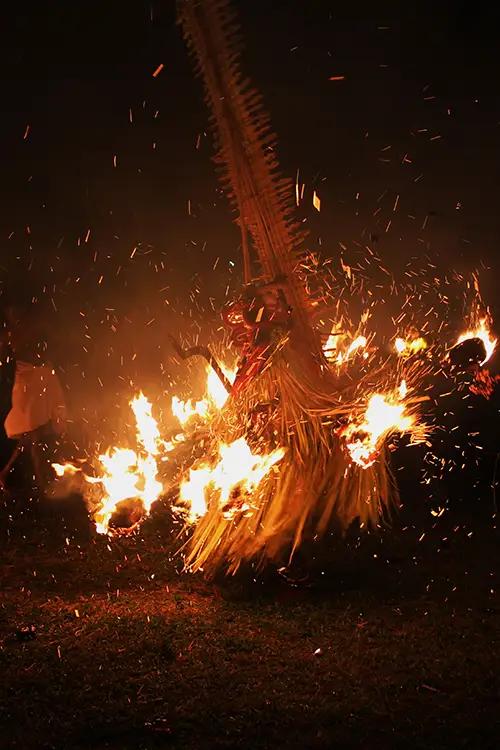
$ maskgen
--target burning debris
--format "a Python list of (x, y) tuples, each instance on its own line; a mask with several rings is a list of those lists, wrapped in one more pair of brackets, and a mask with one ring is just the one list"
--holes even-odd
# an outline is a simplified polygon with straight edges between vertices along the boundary
[(280, 461), (284, 454), (284, 449), (277, 449), (266, 455), (253, 454), (245, 438), (241, 437), (228, 445), (222, 443), (219, 447), (219, 459), (213, 467), (205, 464), (189, 470), (189, 479), (181, 483), (179, 495), (181, 502), (187, 504), (189, 520), (193, 522), (205, 514), (213, 497), (225, 519), (230, 519), (238, 512), (245, 513), (252, 512), (252, 497), (260, 483), (276, 463)]

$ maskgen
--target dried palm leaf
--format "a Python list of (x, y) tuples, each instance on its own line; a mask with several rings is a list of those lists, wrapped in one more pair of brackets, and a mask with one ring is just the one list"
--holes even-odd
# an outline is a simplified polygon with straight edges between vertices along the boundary
[(340, 381), (325, 359), (311, 313), (311, 303), (299, 271), (305, 234), (294, 216), (293, 182), (280, 176), (273, 133), (259, 93), (241, 73), (239, 30), (236, 16), (228, 0), (178, 0), (178, 18), (198, 75), (202, 78), (218, 149), (215, 159), (225, 191), (237, 213), (242, 234), (243, 262), (246, 282), (258, 268), (258, 276), (269, 282), (279, 275), (287, 280), (285, 295), (293, 313), (293, 328), (261, 374), (238, 401), (231, 400), (219, 423), (213, 425), (213, 455), (222, 434), (226, 441), (248, 431), (249, 418), (262, 403), (272, 404), (271, 430), (259, 437), (268, 446), (274, 442), (287, 448), (284, 459), (259, 487), (259, 494), (252, 498), (252, 512), (227, 519), (214, 501), (197, 525), (189, 545), (186, 561), (189, 568), (212, 571), (221, 563), (234, 573), (244, 559), (278, 557), (297, 548), (305, 535), (323, 533), (333, 521), (345, 528), (355, 519), (366, 525), (376, 525), (397, 499), (397, 491), (388, 465), (385, 447), (377, 463), (365, 470), (351, 464), (340, 444), (336, 429), (339, 419), (351, 412), (359, 396), (360, 382)]

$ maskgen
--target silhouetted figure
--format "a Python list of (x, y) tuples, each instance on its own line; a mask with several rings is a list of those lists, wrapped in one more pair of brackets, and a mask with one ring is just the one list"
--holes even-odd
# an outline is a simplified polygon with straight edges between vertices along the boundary
[(10, 458), (0, 473), (0, 486), (5, 487), (6, 478), (21, 452), (27, 450), (31, 459), (34, 476), (38, 489), (43, 492), (52, 476), (51, 462), (55, 459), (54, 455), (57, 444), (57, 437), (62, 432), (66, 415), (65, 400), (61, 385), (47, 354), (47, 341), (39, 315), (34, 309), (11, 306), (6, 310), (6, 324), (2, 332), (2, 361), (6, 362), (13, 358), (15, 362), (15, 367), (10, 410), (6, 416), (4, 425), (7, 437), (16, 441), (16, 445)]
[(469, 338), (452, 348), (449, 353), (450, 364), (459, 372), (474, 372), (478, 371), (481, 365), (485, 360), (487, 356), (486, 348), (483, 342), (480, 338)]

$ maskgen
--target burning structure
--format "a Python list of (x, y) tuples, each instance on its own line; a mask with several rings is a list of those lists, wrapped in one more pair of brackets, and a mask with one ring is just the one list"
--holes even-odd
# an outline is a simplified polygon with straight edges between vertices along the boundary
[[(433, 357), (439, 357), (439, 345), (429, 346), (427, 334), (397, 331), (389, 353), (384, 353), (366, 331), (369, 314), (350, 338), (341, 322), (325, 337), (318, 322), (328, 301), (323, 289), (321, 264), (307, 252), (302, 226), (294, 217), (294, 184), (280, 175), (272, 131), (259, 94), (240, 71), (237, 22), (228, 0), (178, 0), (178, 20), (203, 85), (217, 144), (216, 164), (240, 228), (245, 290), (222, 314), (239, 358), (236, 372), (224, 371), (209, 352), (198, 350), (208, 361), (206, 398), (196, 401), (171, 400), (172, 414), (178, 425), (167, 441), (160, 436), (148, 401), (142, 394), (131, 402), (137, 425), (137, 448), (114, 448), (99, 457), (98, 470), (91, 475), (77, 465), (55, 466), (58, 475), (82, 476), (91, 496), (90, 506), (99, 532), (108, 534), (113, 513), (121, 503), (134, 499), (140, 502), (140, 516), (149, 513), (152, 504), (161, 494), (171, 494), (173, 508), (193, 528), (184, 550), (187, 569), (211, 572), (221, 566), (233, 574), (244, 560), (287, 560), (303, 539), (321, 536), (333, 525), (344, 529), (357, 520), (362, 527), (377, 526), (398, 502), (398, 492), (387, 458), (393, 435), (405, 433), (412, 442), (425, 440), (427, 432), (418, 411), (426, 397), (423, 383), (433, 369)], [(456, 346), (477, 338), (485, 350), (476, 363), (481, 367), (491, 356), (496, 345), (486, 315), (471, 322), (470, 330), (457, 338)]]

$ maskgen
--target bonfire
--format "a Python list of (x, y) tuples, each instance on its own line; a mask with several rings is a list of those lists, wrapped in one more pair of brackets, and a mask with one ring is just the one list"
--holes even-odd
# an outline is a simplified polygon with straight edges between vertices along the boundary
[[(149, 401), (142, 394), (131, 402), (137, 424), (136, 446), (113, 448), (99, 457), (93, 475), (74, 465), (56, 466), (59, 476), (79, 475), (94, 492), (91, 510), (99, 533), (113, 533), (112, 515), (124, 501), (139, 500), (143, 518), (157, 497), (169, 495), (172, 509), (191, 532), (182, 548), (187, 569), (211, 575), (221, 567), (234, 574), (244, 561), (286, 563), (303, 541), (318, 538), (333, 527), (343, 531), (356, 521), (361, 528), (375, 527), (389, 518), (399, 499), (388, 457), (395, 436), (405, 434), (410, 443), (427, 440), (428, 430), (418, 412), (426, 396), (418, 390), (433, 369), (430, 352), (438, 351), (423, 331), (396, 332), (389, 352), (377, 347), (374, 335), (367, 330), (370, 312), (363, 315), (359, 326), (351, 326), (340, 314), (325, 336), (321, 326), (329, 303), (322, 289), (329, 286), (327, 269), (308, 250), (302, 224), (294, 217), (299, 187), (280, 175), (275, 140), (259, 94), (240, 71), (239, 26), (228, 0), (179, 0), (178, 19), (197, 72), (203, 83), (217, 147), (215, 162), (241, 232), (243, 291), (222, 313), (239, 362), (232, 370), (200, 346), (186, 352), (175, 342), (176, 356), (200, 355), (206, 359), (207, 394), (201, 399), (172, 398), (171, 408), (174, 425), (166, 441), (159, 433)], [(480, 337), (489, 360), (496, 346), (487, 313), (457, 339), (456, 344)], [(352, 283), (352, 270), (341, 261), (342, 269)], [(320, 201), (314, 193), (314, 205), (319, 211)]]

